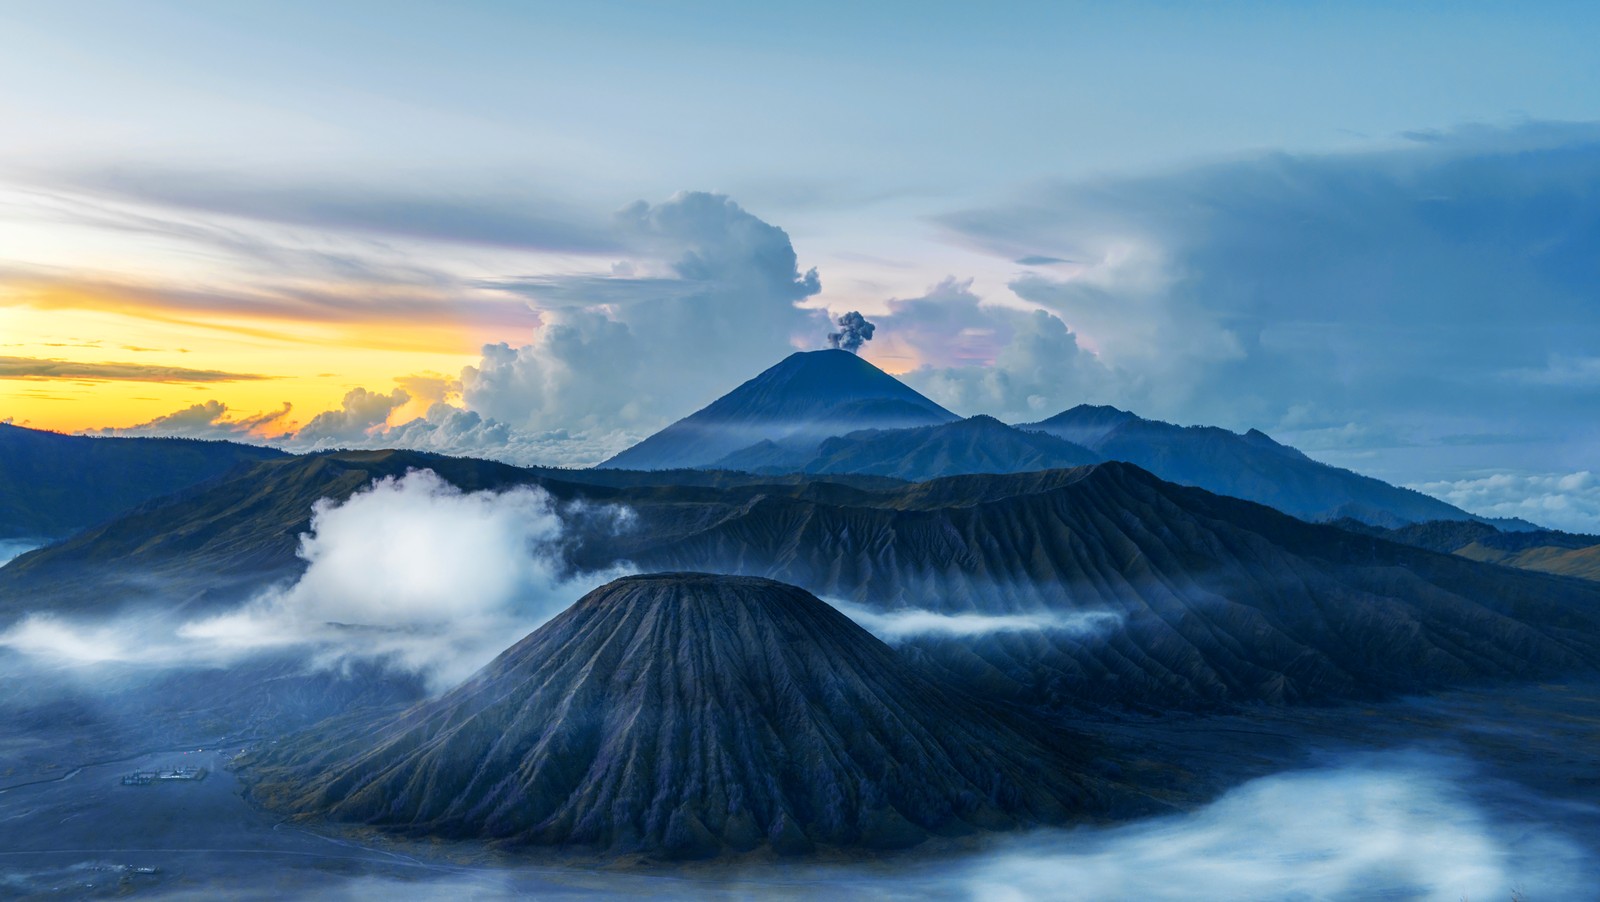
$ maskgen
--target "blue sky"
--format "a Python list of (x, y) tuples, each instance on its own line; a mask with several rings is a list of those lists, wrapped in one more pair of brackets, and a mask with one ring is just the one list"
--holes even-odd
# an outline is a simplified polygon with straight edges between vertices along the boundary
[(959, 411), (1031, 419), (1080, 401), (1113, 403), (1174, 421), (1263, 428), (1326, 459), (1490, 510), (1600, 529), (1600, 487), (1591, 487), (1600, 383), (1594, 260), (1600, 211), (1600, 9), (1584, 4), (747, 4), (103, 3), (0, 4), (0, 243), (0, 325), (19, 358), (123, 363), (100, 332), (115, 331), (148, 362), (214, 374), (206, 384), (45, 382), (24, 362), (0, 413), (40, 425), (266, 435), (275, 427), (332, 442), (412, 440), (459, 452), (514, 445), (516, 459), (583, 463), (692, 410), (816, 332), (827, 315), (860, 308), (882, 326), (867, 355)]

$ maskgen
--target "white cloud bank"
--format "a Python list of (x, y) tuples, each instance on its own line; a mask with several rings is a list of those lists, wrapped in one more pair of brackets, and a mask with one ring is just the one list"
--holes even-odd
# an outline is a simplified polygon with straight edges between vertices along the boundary
[(337, 409), (321, 412), (293, 431), (286, 410), (236, 417), (222, 402), (210, 401), (131, 427), (99, 430), (99, 434), (130, 436), (164, 434), (268, 442), (291, 451), (399, 447), (500, 460), (513, 464), (586, 465), (598, 462), (706, 403), (800, 347), (821, 347), (830, 323), (826, 311), (800, 306), (822, 289), (816, 270), (801, 270), (788, 234), (720, 194), (684, 191), (657, 205), (638, 201), (615, 214), (609, 231), (619, 256), (593, 271), (483, 279), (469, 287), (474, 291), (521, 297), (537, 315), (541, 326), (525, 345), (504, 341), (482, 346), (480, 360), (426, 391), (415, 377), (402, 377), (390, 392), (361, 387), (350, 391)]
[(1286, 773), (1251, 781), (1194, 813), (1106, 830), (1039, 835), (982, 860), (960, 878), (971, 898), (1002, 901), (1053, 898), (1170, 900), (1311, 899), (1401, 899), (1458, 902), (1462, 899), (1507, 899), (1518, 888), (1529, 898), (1575, 898), (1595, 876), (1584, 852), (1556, 830), (1520, 822), (1526, 815), (1487, 811), (1466, 789), (1476, 776), (1457, 760), (1421, 753), (1388, 753), (1358, 758), (1335, 767)]
[(462, 492), (427, 470), (377, 482), (341, 503), (319, 502), (298, 553), (309, 565), (296, 583), (266, 591), (239, 610), (161, 630), (122, 624), (76, 624), (45, 616), (29, 617), (0, 636), (0, 645), (38, 657), (77, 663), (123, 662), (153, 664), (216, 663), (273, 650), (302, 650), (319, 666), (332, 667), (351, 659), (371, 659), (426, 676), (436, 688), (457, 683), (594, 587), (626, 572), (624, 567), (600, 573), (571, 573), (562, 556), (574, 517), (596, 518), (613, 528), (626, 528), (632, 513), (624, 508), (581, 509), (560, 506), (540, 488), (520, 487), (503, 492)]
[(1410, 487), (1481, 515), (1495, 517), (1517, 517), (1542, 525), (1572, 532), (1600, 535), (1600, 477), (1588, 470), (1564, 474), (1501, 474), (1457, 480), (1445, 480), (1415, 484)]
[[(1591, 898), (1600, 872), (1595, 855), (1576, 841), (1586, 821), (1583, 815), (1510, 785), (1485, 793), (1488, 782), (1458, 759), (1418, 752), (1383, 752), (1254, 780), (1189, 813), (1106, 828), (1086, 828), (994, 837), (988, 851), (968, 856), (911, 856), (863, 865), (754, 865), (708, 873), (590, 872), (579, 885), (559, 866), (453, 867), (444, 877), (407, 868), (356, 876), (328, 875), (315, 888), (320, 899), (418, 898), (507, 899), (612, 897), (678, 899), (935, 899), (1010, 902), (1014, 900), (1144, 900), (1148, 902), (1207, 902), (1400, 899), (1423, 902), (1525, 898), (1536, 902)], [(274, 896), (244, 876), (219, 887), (231, 897), (268, 900)], [(218, 887), (177, 898), (212, 898)]]

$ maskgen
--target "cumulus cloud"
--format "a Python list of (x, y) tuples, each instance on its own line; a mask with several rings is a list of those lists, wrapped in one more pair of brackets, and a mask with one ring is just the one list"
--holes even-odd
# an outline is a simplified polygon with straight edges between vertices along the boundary
[(266, 438), (277, 428), (280, 438), (287, 424), (286, 419), (292, 408), (288, 401), (278, 410), (230, 419), (228, 405), (215, 400), (209, 400), (131, 427), (108, 427), (89, 431), (85, 434), (125, 437), (158, 436), (248, 441)]
[(1101, 400), (1114, 376), (1095, 354), (1079, 346), (1077, 337), (1061, 318), (1047, 311), (987, 303), (974, 292), (972, 281), (947, 277), (919, 297), (890, 299), (888, 316), (882, 317), (892, 353), (926, 362), (902, 376), (903, 380), (947, 408), (968, 415), (984, 413), (1011, 420), (1038, 419), (1079, 403)]
[(631, 429), (649, 431), (687, 414), (822, 332), (821, 313), (796, 306), (821, 290), (815, 270), (801, 271), (788, 235), (718, 194), (682, 193), (661, 204), (636, 203), (617, 214), (616, 227), (632, 253), (609, 273), (533, 277), (495, 282), (494, 287), (524, 295), (544, 322), (533, 342), (519, 347), (505, 342), (484, 347), (481, 361), (461, 373), (462, 395), (467, 408), (522, 431)]
[[(518, 466), (586, 467), (628, 448), (645, 436), (641, 432), (617, 429), (525, 431), (444, 401), (431, 402), (423, 414), (392, 426), (385, 421), (420, 399), (412, 392), (419, 387), (419, 380), (409, 378), (401, 380), (413, 390), (397, 389), (387, 395), (359, 388), (347, 394), (340, 408), (319, 414), (301, 430), (293, 431), (288, 403), (281, 410), (232, 419), (227, 405), (213, 399), (133, 426), (88, 430), (83, 434), (121, 437), (170, 436), (267, 444), (292, 453), (400, 448), (457, 456), (496, 460)], [(426, 392), (430, 380), (423, 378), (420, 387)]]
[(1498, 474), (1454, 480), (1440, 480), (1415, 484), (1410, 487), (1484, 516), (1521, 518), (1543, 526), (1585, 534), (1600, 534), (1600, 477), (1587, 470), (1563, 474)]
[(187, 648), (167, 635), (150, 636), (141, 628), (125, 622), (78, 623), (46, 613), (34, 613), (23, 618), (0, 635), (0, 646), (33, 658), (59, 663), (82, 665), (109, 663), (132, 663), (143, 664), (203, 662), (214, 663), (222, 658), (209, 650)]
[(1106, 830), (1035, 836), (979, 860), (959, 877), (972, 898), (1018, 900), (1057, 897), (1067, 887), (1074, 898), (1176, 900), (1405, 898), (1454, 902), (1466, 898), (1509, 898), (1515, 888), (1534, 898), (1566, 898), (1592, 879), (1584, 852), (1557, 830), (1506, 823), (1485, 811), (1463, 788), (1472, 778), (1471, 770), (1459, 761), (1432, 754), (1402, 752), (1361, 756), (1335, 766), (1276, 775), (1247, 783), (1193, 814)]
[[(295, 451), (338, 448), (409, 447), (530, 464), (594, 464), (707, 402), (801, 346), (814, 345), (828, 323), (825, 312), (799, 306), (821, 290), (816, 270), (801, 270), (788, 235), (719, 194), (688, 191), (659, 204), (635, 203), (616, 213), (603, 241), (587, 249), (616, 254), (603, 270), (509, 278), (484, 278), (458, 285), (439, 273), (419, 275), (433, 306), (456, 288), (493, 309), (514, 296), (539, 325), (528, 344), (500, 342), (483, 346), (479, 361), (456, 376), (405, 376), (388, 392), (367, 385), (349, 392), (338, 409), (319, 413), (291, 436), (281, 427), (273, 442)], [(253, 430), (237, 428), (217, 401), (108, 434), (180, 434), (211, 437), (243, 437)], [(328, 299), (341, 314), (373, 306), (356, 298)], [(312, 215), (302, 198), (282, 214), (285, 222)], [(155, 199), (174, 199), (172, 183), (161, 181)], [(386, 314), (393, 319), (422, 313), (403, 306)], [(498, 310), (475, 317), (491, 322), (505, 315)], [(203, 292), (196, 303), (214, 304), (215, 299)]]
[(254, 654), (288, 650), (303, 651), (317, 666), (334, 667), (351, 660), (372, 660), (425, 676), (438, 689), (461, 680), (594, 587), (627, 571), (622, 567), (599, 573), (576, 573), (565, 561), (579, 519), (587, 529), (626, 530), (632, 519), (628, 508), (561, 506), (537, 486), (464, 494), (427, 469), (376, 482), (341, 503), (319, 502), (298, 553), (308, 567), (295, 583), (267, 590), (236, 611), (166, 627), (116, 622), (77, 623), (47, 615), (30, 616), (0, 635), (0, 645), (39, 658), (75, 663), (216, 664)]
[(1106, 401), (1170, 420), (1272, 428), (1294, 407), (1315, 403), (1326, 415), (1309, 430), (1363, 423), (1431, 453), (1403, 458), (1413, 482), (1462, 465), (1470, 453), (1444, 437), (1520, 433), (1530, 439), (1497, 455), (1515, 454), (1522, 465), (1558, 469), (1594, 440), (1585, 413), (1599, 400), (1591, 362), (1600, 337), (1591, 291), (1600, 276), (1600, 193), (1600, 126), (1531, 124), (1511, 129), (1468, 128), (1380, 152), (1259, 156), (1158, 174), (1044, 186), (1013, 202), (952, 213), (941, 220), (957, 241), (1003, 260), (1070, 261), (1020, 269), (1009, 285), (1016, 298), (1059, 316), (1119, 379), (1107, 389)]
[(402, 388), (397, 388), (386, 395), (358, 387), (346, 393), (340, 408), (319, 413), (296, 433), (296, 444), (304, 448), (343, 447), (353, 443), (362, 443), (372, 432), (385, 424), (391, 413), (411, 399), (409, 393)]
[[(427, 470), (377, 482), (341, 504), (319, 503), (298, 554), (309, 563), (305, 574), (291, 587), (266, 593), (240, 611), (183, 626), (180, 637), (229, 649), (253, 650), (288, 645), (314, 645), (322, 658), (377, 657), (426, 674), (443, 686), (461, 680), (518, 639), (572, 603), (583, 592), (622, 573), (573, 574), (564, 563), (561, 544), (568, 539), (566, 518), (549, 495), (536, 487), (518, 487), (505, 492), (463, 493)], [(629, 517), (624, 509), (605, 512), (619, 528)]]
[(824, 599), (835, 608), (881, 639), (891, 643), (918, 636), (945, 637), (972, 637), (1004, 632), (1062, 632), (1088, 636), (1105, 633), (1118, 627), (1124, 619), (1120, 614), (1107, 611), (1067, 612), (1044, 612), (1008, 615), (989, 615), (973, 613), (947, 614), (924, 609), (902, 609), (884, 612), (836, 599)]
[(533, 432), (516, 429), (505, 423), (447, 403), (436, 403), (422, 416), (391, 427), (374, 427), (363, 436), (335, 442), (304, 443), (297, 439), (281, 443), (288, 451), (323, 450), (333, 447), (352, 449), (404, 448), (442, 454), (495, 460), (517, 466), (587, 467), (618, 453), (643, 438), (641, 433), (622, 430), (579, 430), (555, 429)]

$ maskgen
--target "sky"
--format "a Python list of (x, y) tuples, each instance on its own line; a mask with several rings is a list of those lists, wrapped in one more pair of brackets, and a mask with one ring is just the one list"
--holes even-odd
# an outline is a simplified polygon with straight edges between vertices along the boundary
[(957, 412), (1032, 422), (1079, 403), (1108, 403), (1174, 422), (1261, 429), (1318, 457), (1488, 513), (1600, 532), (1600, 56), (1600, 10), (1584, 4), (1107, 4), (341, 3), (0, 3), (0, 419), (59, 431), (239, 438), (302, 448), (399, 445), (533, 463), (588, 465), (703, 405), (793, 350), (822, 346), (830, 318), (857, 309), (879, 326), (863, 355)]

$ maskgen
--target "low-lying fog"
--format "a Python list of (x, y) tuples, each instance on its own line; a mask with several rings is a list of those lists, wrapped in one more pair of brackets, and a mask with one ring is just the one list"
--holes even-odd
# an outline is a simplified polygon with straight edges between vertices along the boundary
[[(157, 828), (142, 830), (136, 841), (114, 838), (107, 830), (69, 856), (32, 853), (17, 819), (27, 788), (0, 796), (0, 886), (15, 892), (45, 892), (70, 880), (118, 882), (95, 867), (115, 863), (158, 868), (158, 874), (133, 885), (151, 896), (186, 898), (277, 898), (287, 890), (302, 896), (339, 899), (422, 898), (478, 899), (639, 895), (664, 898), (859, 898), (1233, 900), (1304, 899), (1507, 900), (1586, 899), (1600, 877), (1592, 807), (1556, 803), (1484, 775), (1462, 757), (1412, 750), (1345, 755), (1316, 766), (1257, 779), (1192, 812), (1113, 827), (1039, 832), (996, 839), (985, 851), (939, 856), (909, 852), (867, 864), (706, 866), (658, 872), (630, 872), (515, 864), (465, 866), (451, 862), (450, 849), (386, 845), (380, 852), (347, 843), (318, 846), (301, 831), (258, 830), (266, 844), (243, 851), (249, 819), (263, 817), (236, 800), (203, 848), (218, 850), (201, 861)], [(347, 858), (338, 870), (311, 857)], [(300, 864), (291, 878), (284, 866)]]
[[(1600, 883), (1600, 810), (1580, 791), (1558, 799), (1492, 772), (1456, 744), (1337, 754), (1316, 764), (1249, 780), (1188, 813), (1122, 825), (999, 837), (979, 852), (936, 855), (915, 851), (860, 865), (769, 864), (645, 873), (516, 864), (464, 866), (460, 855), (430, 846), (382, 851), (289, 829), (245, 804), (226, 770), (209, 780), (204, 815), (184, 801), (188, 786), (158, 788), (135, 804), (115, 779), (157, 741), (198, 727), (144, 733), (152, 744), (129, 747), (131, 732), (109, 734), (117, 753), (79, 758), (76, 719), (143, 723), (124, 676), (287, 657), (329, 671), (379, 665), (417, 675), (436, 691), (457, 682), (590, 589), (628, 571), (575, 573), (563, 564), (577, 522), (626, 530), (632, 514), (625, 509), (563, 506), (536, 488), (464, 494), (425, 470), (377, 483), (340, 504), (319, 504), (299, 552), (308, 565), (298, 582), (268, 588), (239, 608), (176, 623), (152, 617), (78, 622), (38, 611), (0, 634), (0, 681), (23, 690), (0, 704), (0, 894), (46, 893), (69, 897), (104, 891), (179, 897), (476, 898), (644, 895), (685, 898), (847, 897), (1021, 899), (1512, 899), (1588, 899)], [(889, 642), (923, 634), (956, 637), (1004, 631), (1067, 631), (1089, 640), (1119, 628), (1118, 616), (1104, 612), (951, 615), (925, 610), (878, 611), (835, 600), (837, 608)], [(1217, 742), (1224, 755), (1254, 756), (1250, 737)], [(1578, 772), (1600, 753), (1572, 747), (1566, 771)], [(208, 725), (215, 736), (247, 737), (243, 724)], [(132, 877), (125, 866), (154, 867), (157, 874)], [(64, 700), (58, 709), (43, 705), (54, 692)], [(24, 772), (44, 761), (46, 778)]]
[[(299, 651), (318, 667), (338, 667), (354, 660), (382, 661), (386, 667), (422, 675), (436, 691), (454, 685), (593, 588), (634, 570), (625, 563), (601, 572), (573, 572), (562, 563), (580, 517), (587, 528), (627, 529), (634, 516), (626, 507), (559, 504), (538, 487), (464, 493), (426, 469), (395, 479), (382, 479), (341, 503), (318, 503), (298, 553), (308, 567), (293, 585), (269, 587), (239, 609), (177, 623), (154, 615), (85, 622), (35, 612), (0, 634), (0, 646), (46, 662), (219, 666), (254, 654)], [(1053, 612), (998, 615), (907, 609), (884, 612), (830, 598), (831, 604), (885, 641), (896, 642), (919, 635), (954, 637), (1021, 631), (1065, 631), (1089, 637), (1117, 628), (1121, 615), (1105, 612)]]
[(502, 492), (463, 493), (426, 469), (379, 481), (341, 503), (319, 503), (298, 551), (308, 568), (293, 585), (269, 587), (237, 610), (176, 623), (152, 615), (86, 623), (35, 612), (0, 635), (0, 646), (56, 663), (123, 663), (214, 666), (255, 654), (302, 650), (318, 666), (333, 667), (357, 659), (380, 660), (393, 668), (423, 674), (436, 689), (456, 684), (587, 591), (630, 571), (626, 566), (596, 573), (572, 573), (563, 565), (563, 549), (572, 539), (570, 524), (579, 517), (624, 529), (631, 515), (626, 509), (559, 505), (539, 487), (521, 487)]

